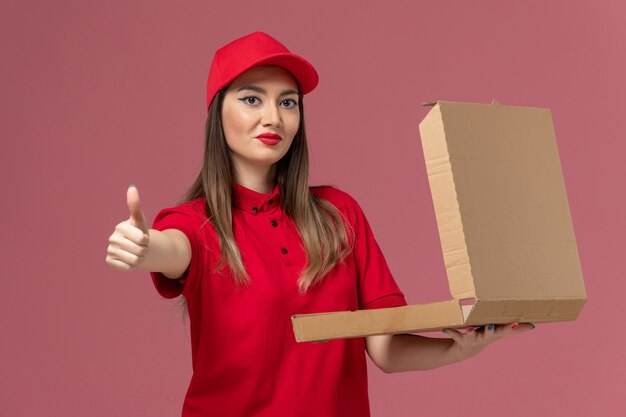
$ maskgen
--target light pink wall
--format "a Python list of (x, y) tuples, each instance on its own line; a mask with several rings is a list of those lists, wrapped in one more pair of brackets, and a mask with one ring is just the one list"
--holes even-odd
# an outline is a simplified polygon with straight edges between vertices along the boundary
[(541, 325), (534, 331), (496, 343), (469, 361), (427, 372), (386, 375), (370, 364), (370, 393), (373, 416), (616, 416), (624, 413), (626, 380), (625, 339), (621, 316), (626, 289), (625, 210), (624, 124), (626, 10), (621, 1), (344, 2), (152, 1), (3, 1), (0, 23), (2, 54), (0, 107), (2, 210), (2, 277), (0, 281), (0, 416), (177, 416), (191, 375), (189, 334), (174, 306), (157, 295), (147, 273), (114, 271), (104, 263), (106, 245), (115, 224), (126, 219), (125, 192), (129, 182), (137, 185), (150, 222), (159, 209), (171, 205), (195, 175), (201, 160), (206, 73), (215, 47), (255, 30), (265, 30), (316, 65), (321, 79), (318, 89), (305, 99), (311, 151), (313, 183), (333, 183), (348, 191), (361, 203), (396, 278), (411, 304), (443, 300), (449, 297), (417, 127), (427, 110), (419, 103), (436, 99), (487, 103), (496, 97), (502, 104), (551, 107), (589, 300), (577, 322)]

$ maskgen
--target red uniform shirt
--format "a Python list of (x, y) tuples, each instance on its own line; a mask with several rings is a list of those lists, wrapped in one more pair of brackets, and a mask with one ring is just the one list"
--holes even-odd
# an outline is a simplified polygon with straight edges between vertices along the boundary
[(340, 209), (355, 229), (356, 241), (354, 250), (343, 265), (338, 266), (325, 277), (321, 285), (310, 289), (305, 296), (298, 294), (297, 280), (306, 260), (301, 239), (294, 224), (283, 210), (278, 186), (268, 195), (235, 184), (233, 201), (233, 232), (252, 282), (249, 287), (236, 287), (229, 270), (222, 275), (212, 274), (209, 269), (219, 260), (218, 236), (203, 212), (204, 199), (199, 199), (159, 211), (151, 228), (158, 230), (177, 228), (187, 235), (192, 247), (191, 263), (182, 278), (173, 280), (154, 272), (150, 273), (159, 294), (168, 299), (182, 294), (186, 297), (190, 316), (193, 374), (183, 405), (183, 417), (217, 416), (240, 417), (321, 417), (365, 417), (370, 416), (364, 338), (338, 339), (320, 343), (296, 343), (291, 321), (291, 315), (300, 314), (403, 306), (407, 304), (391, 273), (360, 205), (348, 194), (332, 186), (310, 187), (311, 192), (327, 200)]

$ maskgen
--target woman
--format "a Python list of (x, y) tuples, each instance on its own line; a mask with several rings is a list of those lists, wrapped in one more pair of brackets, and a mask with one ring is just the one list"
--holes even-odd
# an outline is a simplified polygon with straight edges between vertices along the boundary
[(110, 239), (106, 263), (115, 268), (126, 270), (138, 268), (149, 271), (158, 292), (167, 299), (183, 295), (187, 303), (191, 328), (193, 375), (183, 406), (183, 416), (369, 416), (365, 351), (384, 372), (400, 372), (434, 368), (473, 356), (494, 340), (531, 328), (531, 324), (492, 326), (475, 331), (448, 330), (451, 339), (430, 338), (414, 335), (381, 335), (316, 343), (296, 343), (291, 324), (291, 315), (300, 314), (402, 306), (407, 304), (387, 265), (360, 205), (349, 194), (331, 186), (308, 186), (308, 156), (302, 97), (316, 87), (319, 78), (312, 65), (263, 32), (255, 32), (229, 43), (217, 51), (212, 62), (207, 85), (207, 116), (203, 168), (181, 204), (159, 211), (150, 230), (139, 205), (138, 190), (129, 186), (127, 197), (131, 218), (119, 224)]

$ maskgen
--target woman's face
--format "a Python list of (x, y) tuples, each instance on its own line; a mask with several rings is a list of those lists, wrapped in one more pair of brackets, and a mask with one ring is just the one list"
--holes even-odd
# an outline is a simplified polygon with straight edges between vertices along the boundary
[[(278, 161), (287, 153), (300, 124), (298, 88), (295, 80), (289, 72), (279, 67), (271, 66), (263, 66), (250, 69), (233, 81), (225, 93), (222, 110), (222, 124), (227, 143), (231, 151), (231, 156), (236, 166), (251, 165), (257, 167), (270, 167)], [(280, 140), (265, 139), (266, 144), (258, 136), (263, 134), (279, 135)]]

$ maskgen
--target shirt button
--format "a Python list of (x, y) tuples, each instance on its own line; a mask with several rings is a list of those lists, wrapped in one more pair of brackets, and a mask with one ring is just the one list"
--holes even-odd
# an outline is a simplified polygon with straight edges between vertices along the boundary
[(252, 211), (256, 214), (258, 212), (258, 208), (256, 207), (252, 207)]
[(286, 248), (282, 248), (281, 250), (283, 254), (287, 254), (288, 252)]
[(272, 220), (271, 223), (273, 227), (277, 227), (278, 225), (278, 223), (274, 220)]

